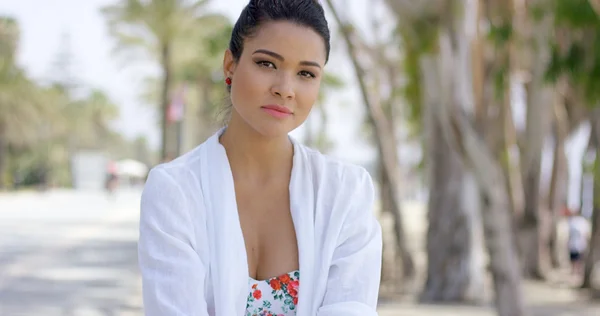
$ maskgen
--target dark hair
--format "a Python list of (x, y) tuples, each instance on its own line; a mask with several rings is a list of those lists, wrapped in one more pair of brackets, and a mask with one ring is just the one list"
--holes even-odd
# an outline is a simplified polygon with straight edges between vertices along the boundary
[(250, 0), (249, 4), (242, 11), (233, 29), (229, 47), (235, 60), (238, 61), (243, 51), (244, 43), (245, 39), (254, 35), (260, 25), (266, 22), (273, 21), (287, 21), (311, 28), (323, 38), (326, 50), (326, 62), (328, 61), (330, 50), (330, 33), (327, 21), (325, 17), (324, 10), (318, 0)]

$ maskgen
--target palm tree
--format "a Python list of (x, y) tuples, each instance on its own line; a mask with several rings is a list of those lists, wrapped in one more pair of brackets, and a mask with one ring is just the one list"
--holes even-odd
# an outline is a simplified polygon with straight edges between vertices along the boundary
[(367, 79), (367, 70), (359, 60), (359, 46), (363, 43), (350, 24), (342, 20), (335, 6), (331, 0), (326, 1), (339, 27), (355, 72), (361, 94), (363, 105), (366, 109), (368, 122), (373, 128), (374, 139), (376, 143), (382, 171), (386, 184), (394, 225), (394, 229), (397, 252), (402, 260), (402, 269), (403, 277), (407, 280), (413, 280), (416, 274), (413, 256), (408, 247), (401, 210), (402, 204), (400, 197), (400, 168), (397, 149), (397, 141), (392, 122), (387, 116), (383, 102), (379, 101), (379, 96), (369, 89)]
[(160, 65), (162, 72), (160, 105), (161, 117), (162, 143), (161, 158), (165, 159), (169, 154), (167, 146), (168, 140), (167, 132), (168, 128), (167, 114), (173, 71), (173, 55), (176, 49), (175, 45), (177, 40), (183, 38), (193, 30), (196, 20), (203, 15), (207, 0), (196, 1), (192, 0), (121, 0), (116, 4), (105, 7), (102, 10), (112, 34), (117, 40), (117, 50), (133, 51), (137, 49), (153, 57)]
[[(580, 103), (579, 107), (567, 106), (568, 115), (576, 112), (578, 107), (582, 109), (588, 107), (581, 113), (587, 113), (585, 119), (589, 122), (591, 129), (590, 143), (596, 152), (596, 167), (600, 160), (600, 146), (595, 146), (600, 136), (600, 55), (594, 44), (600, 42), (600, 13), (598, 9), (598, 1), (586, 0), (555, 0), (552, 7), (555, 15), (555, 27), (560, 36), (554, 43), (555, 48), (552, 53), (552, 61), (549, 73), (551, 78), (559, 82), (566, 82), (572, 98), (576, 103)], [(586, 264), (582, 288), (588, 288), (592, 286), (592, 272), (600, 260), (600, 189), (600, 168), (594, 167), (592, 226), (592, 234), (586, 259)]]
[(105, 147), (112, 136), (112, 132), (110, 127), (110, 123), (119, 116), (118, 108), (108, 97), (105, 93), (96, 89), (91, 91), (87, 98), (68, 104), (63, 113), (63, 115), (69, 127), (67, 132), (72, 138), (76, 147), (100, 148)]
[(4, 188), (4, 174), (7, 152), (7, 142), (6, 138), (7, 126), (3, 119), (7, 113), (7, 94), (11, 89), (6, 85), (13, 82), (9, 77), (11, 72), (13, 72), (16, 47), (19, 35), (19, 29), (15, 20), (7, 17), (0, 17), (0, 103), (0, 189)]
[[(430, 138), (435, 138), (437, 143), (427, 143), (430, 156), (440, 145), (446, 147), (446, 152), (459, 153), (459, 162), (466, 167), (477, 183), (476, 190), (480, 204), (485, 242), (490, 258), (490, 269), (494, 282), (496, 307), (499, 315), (525, 315), (519, 267), (511, 231), (511, 223), (509, 210), (509, 195), (505, 186), (505, 178), (500, 162), (489, 144), (478, 135), (476, 125), (464, 114), (463, 106), (468, 103), (458, 91), (470, 88), (471, 77), (465, 63), (469, 58), (463, 55), (468, 51), (468, 38), (461, 27), (467, 1), (459, 0), (425, 0), (421, 1), (399, 0), (388, 0), (387, 3), (400, 22), (403, 29), (414, 37), (426, 41), (420, 55), (415, 61), (418, 77), (422, 85), (424, 129)], [(465, 278), (458, 282), (446, 278), (453, 287), (462, 290)], [(467, 213), (457, 209), (456, 216), (464, 217)], [(450, 235), (450, 240), (454, 246), (456, 236)], [(448, 257), (449, 262), (460, 260)], [(449, 164), (442, 170), (449, 168), (456, 168)], [(457, 273), (451, 272), (450, 277), (455, 277)], [(484, 135), (490, 132), (486, 127)], [(451, 227), (455, 222), (445, 224)]]
[(39, 135), (38, 130), (39, 123), (43, 121), (44, 112), (49, 110), (42, 101), (38, 87), (26, 77), (24, 73), (15, 63), (17, 46), (19, 39), (19, 28), (16, 20), (6, 17), (0, 17), (0, 189), (4, 184), (4, 179), (8, 154), (8, 149), (10, 145), (24, 146), (32, 144)]
[[(183, 120), (185, 131), (179, 126), (180, 132), (191, 139), (188, 146), (203, 142), (218, 127), (216, 118), (219, 112), (223, 108), (225, 88), (222, 71), (223, 52), (227, 49), (233, 26), (228, 18), (219, 14), (207, 14), (196, 20), (193, 32), (188, 37), (180, 39), (177, 43), (178, 50), (174, 55), (174, 81), (176, 85), (188, 87), (186, 95), (186, 114)], [(184, 149), (182, 144), (177, 153)]]

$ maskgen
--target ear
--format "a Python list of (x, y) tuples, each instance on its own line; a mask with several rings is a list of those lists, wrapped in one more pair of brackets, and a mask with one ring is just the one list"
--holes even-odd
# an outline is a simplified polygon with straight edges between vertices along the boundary
[(234, 59), (232, 52), (228, 49), (225, 52), (224, 56), (223, 65), (224, 77), (227, 78), (232, 78), (235, 71), (236, 65), (237, 65)]

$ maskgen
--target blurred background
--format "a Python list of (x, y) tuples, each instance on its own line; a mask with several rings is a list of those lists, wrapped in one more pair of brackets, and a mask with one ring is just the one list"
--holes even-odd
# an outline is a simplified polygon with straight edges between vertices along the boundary
[[(600, 315), (600, 59), (600, 0), (322, 0), (332, 29), (332, 53), (319, 99), (306, 123), (291, 134), (301, 142), (337, 158), (366, 167), (376, 182), (378, 198), (376, 211), (384, 231), (384, 251), (379, 313), (383, 316), (400, 315), (502, 315)], [(225, 99), (222, 59), (234, 23), (247, 0), (56, 0), (52, 1), (8, 0), (0, 1), (0, 315), (143, 315), (136, 249), (140, 195), (148, 170), (158, 163), (168, 161), (197, 146), (218, 129)]]

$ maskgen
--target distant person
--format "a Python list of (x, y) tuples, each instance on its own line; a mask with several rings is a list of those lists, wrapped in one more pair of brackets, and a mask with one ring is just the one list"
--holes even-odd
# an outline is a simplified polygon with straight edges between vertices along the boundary
[(109, 196), (113, 196), (114, 193), (118, 186), (119, 182), (118, 174), (117, 173), (118, 171), (115, 163), (113, 162), (112, 162), (108, 164), (107, 173), (105, 181), (105, 189), (109, 195)]
[(581, 216), (578, 211), (571, 211), (571, 212), (568, 218), (569, 236), (568, 241), (568, 248), (572, 270), (572, 274), (579, 275), (583, 272), (584, 262), (584, 257), (588, 247), (588, 243), (590, 236), (590, 225), (585, 217)]
[(334, 160), (304, 146), (288, 135), (305, 121), (317, 99), (330, 49), (330, 33), (321, 4), (316, 0), (251, 0), (242, 12), (233, 29), (229, 46), (224, 55), (223, 71), (231, 102), (230, 117), (226, 125), (205, 142), (185, 155), (151, 169), (141, 200), (139, 259), (143, 283), (144, 314), (151, 316), (205, 316), (280, 315), (322, 316), (376, 316), (382, 256), (382, 229), (373, 213), (374, 189), (371, 177), (364, 168)]

